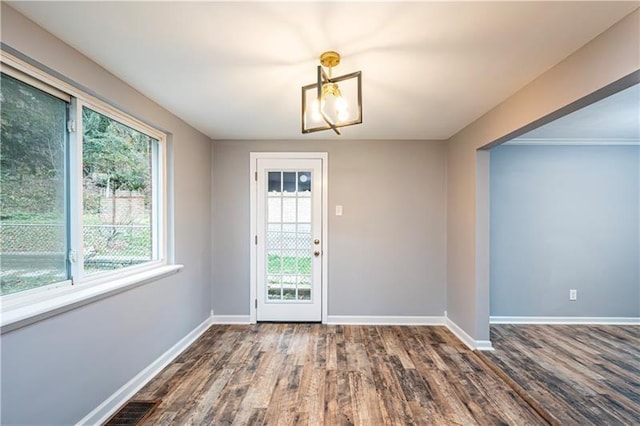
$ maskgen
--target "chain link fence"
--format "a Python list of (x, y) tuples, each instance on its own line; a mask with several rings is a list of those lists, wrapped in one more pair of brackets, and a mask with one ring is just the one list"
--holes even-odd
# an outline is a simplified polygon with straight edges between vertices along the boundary
[[(11, 223), (1, 222), (0, 227), (0, 294), (6, 294), (50, 284), (67, 279), (66, 227), (64, 224), (48, 223), (37, 224), (33, 223)], [(84, 249), (84, 267), (86, 273), (116, 269), (149, 261), (152, 257), (152, 234), (150, 225), (83, 225)]]
[(147, 225), (85, 225), (83, 230), (84, 234), (84, 265), (86, 271), (110, 270), (141, 263), (151, 260), (152, 256), (152, 242), (151, 227)]

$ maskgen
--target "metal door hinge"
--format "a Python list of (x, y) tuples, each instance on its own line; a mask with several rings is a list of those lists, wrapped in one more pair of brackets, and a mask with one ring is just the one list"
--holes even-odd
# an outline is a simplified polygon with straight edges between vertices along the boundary
[(258, 301), (259, 300), (255, 299), (255, 306), (256, 310), (258, 306)]
[(77, 128), (76, 125), (76, 121), (74, 120), (68, 120), (67, 125), (67, 130), (70, 134), (71, 133), (75, 132)]
[(258, 179), (258, 172), (256, 171), (254, 175), (255, 176), (255, 180), (257, 183)]
[(259, 236), (255, 235), (255, 240), (254, 238), (255, 242), (255, 245), (259, 244), (258, 243), (258, 237)]

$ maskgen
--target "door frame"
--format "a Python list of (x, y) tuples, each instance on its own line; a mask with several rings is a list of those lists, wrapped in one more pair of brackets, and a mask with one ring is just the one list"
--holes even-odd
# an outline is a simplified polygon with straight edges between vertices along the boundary
[(249, 176), (250, 186), (250, 233), (249, 237), (250, 251), (250, 295), (249, 299), (250, 315), (250, 323), (255, 324), (257, 320), (256, 304), (257, 300), (257, 246), (256, 242), (257, 232), (257, 159), (320, 159), (322, 163), (322, 191), (321, 196), (322, 208), (321, 219), (322, 251), (321, 290), (321, 301), (322, 323), (326, 325), (328, 314), (328, 246), (328, 152), (250, 152), (250, 172)]

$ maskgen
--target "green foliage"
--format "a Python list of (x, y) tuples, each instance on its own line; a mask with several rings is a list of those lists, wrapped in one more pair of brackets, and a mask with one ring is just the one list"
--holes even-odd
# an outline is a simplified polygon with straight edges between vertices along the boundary
[(41, 91), (29, 87), (3, 74), (1, 80), (0, 95), (0, 212), (3, 219), (22, 214), (60, 212), (64, 210), (64, 183), (66, 103)]
[(63, 192), (64, 186), (62, 179), (27, 175), (19, 175), (3, 174), (0, 185), (0, 219), (5, 220), (15, 220), (26, 216), (48, 214), (56, 217), (60, 221), (64, 211), (64, 196)]
[(90, 214), (94, 215), (100, 213), (101, 202), (102, 196), (97, 194), (90, 193), (89, 191), (85, 191), (83, 198), (83, 210), (85, 214)]
[(311, 274), (311, 265), (312, 261), (311, 256), (305, 257), (282, 256), (276, 255), (268, 255), (268, 273), (273, 274), (293, 274), (291, 275), (299, 274), (306, 275)]
[(143, 192), (150, 187), (150, 166), (149, 159), (151, 138), (143, 134), (92, 110), (83, 108), (83, 175), (93, 180), (95, 185), (102, 188), (109, 188), (114, 195), (117, 190), (123, 190)]
[(0, 152), (0, 162), (3, 174), (8, 173), (22, 175), (45, 176), (58, 176), (64, 171), (64, 156), (66, 113), (66, 105), (63, 101), (45, 93), (25, 85), (10, 77), (2, 75), (0, 95), (0, 115), (2, 148)]

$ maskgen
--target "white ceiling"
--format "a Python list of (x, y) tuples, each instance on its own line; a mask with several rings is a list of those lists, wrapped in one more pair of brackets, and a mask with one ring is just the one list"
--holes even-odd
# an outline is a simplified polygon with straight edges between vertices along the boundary
[(334, 138), (332, 131), (302, 136), (300, 129), (300, 86), (313, 83), (319, 54), (326, 50), (337, 50), (344, 57), (335, 74), (363, 70), (363, 124), (343, 129), (343, 139), (447, 139), (639, 6), (637, 2), (244, 2), (46, 2), (10, 2), (11, 6), (213, 139), (287, 139)]

